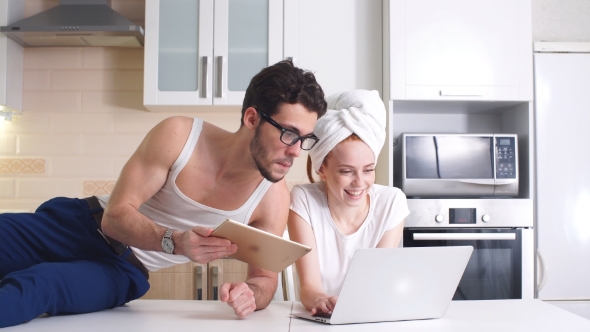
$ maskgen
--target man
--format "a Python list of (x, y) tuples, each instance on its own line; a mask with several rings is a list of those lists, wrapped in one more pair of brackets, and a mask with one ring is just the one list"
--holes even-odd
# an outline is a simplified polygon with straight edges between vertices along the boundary
[[(282, 61), (263, 70), (253, 78), (247, 90), (242, 109), (242, 123), (237, 132), (231, 133), (197, 119), (182, 117), (171, 117), (156, 125), (146, 136), (124, 167), (111, 196), (82, 199), (56, 198), (44, 203), (33, 214), (0, 214), (0, 327), (19, 324), (34, 318), (43, 313), (54, 314), (91, 312), (118, 306), (142, 296), (148, 289), (147, 272), (191, 260), (205, 263), (233, 254), (238, 248), (227, 240), (209, 236), (214, 228), (228, 217), (280, 236), (285, 228), (289, 206), (289, 193), (283, 178), (302, 149), (311, 149), (318, 139), (313, 135), (314, 122), (327, 111), (324, 95), (313, 74), (294, 67), (290, 61)], [(237, 316), (242, 317), (269, 305), (277, 286), (277, 273), (249, 265), (247, 282), (227, 283), (220, 286), (220, 299), (233, 308)]]

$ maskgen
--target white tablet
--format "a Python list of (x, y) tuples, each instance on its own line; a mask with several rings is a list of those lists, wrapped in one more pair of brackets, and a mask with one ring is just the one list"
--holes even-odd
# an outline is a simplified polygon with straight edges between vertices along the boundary
[(246, 225), (227, 219), (212, 232), (211, 236), (213, 236), (227, 239), (238, 246), (237, 252), (229, 257), (275, 272), (280, 272), (292, 264), (298, 259), (311, 251), (311, 248), (250, 226)]

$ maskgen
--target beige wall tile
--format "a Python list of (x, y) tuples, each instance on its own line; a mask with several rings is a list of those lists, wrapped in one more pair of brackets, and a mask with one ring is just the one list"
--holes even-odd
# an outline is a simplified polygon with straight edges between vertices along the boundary
[(143, 22), (145, 21), (145, 0), (113, 0), (111, 8), (119, 13), (128, 19), (137, 24), (144, 26)]
[(114, 90), (115, 86), (115, 71), (95, 70), (53, 70), (51, 74), (51, 90), (84, 91), (107, 91)]
[(19, 135), (17, 138), (17, 155), (55, 155), (59, 156), (70, 155), (80, 155), (81, 149), (81, 143), (80, 135)]
[(115, 133), (136, 133), (145, 135), (156, 125), (163, 120), (173, 115), (164, 113), (151, 113), (153, 112), (139, 114), (136, 112), (118, 112), (114, 113)]
[(13, 175), (22, 174), (42, 174), (46, 173), (46, 163), (44, 159), (36, 158), (0, 158), (0, 174), (9, 174)]
[(107, 92), (100, 91), (96, 92), (82, 92), (82, 110), (96, 112), (96, 111), (109, 112), (132, 111), (140, 111), (145, 112), (146, 110), (143, 104), (143, 91), (135, 91)]
[(101, 195), (110, 194), (115, 186), (116, 182), (115, 180), (88, 180), (83, 182), (83, 195), (86, 197), (96, 195), (96, 196)]
[(54, 134), (110, 134), (114, 133), (114, 115), (111, 113), (93, 113), (89, 114), (75, 113), (53, 113), (51, 117), (51, 133)]
[(39, 48), (25, 48), (24, 51), (23, 65), (25, 70), (32, 69), (72, 69), (81, 68), (81, 53), (83, 48), (57, 47), (53, 48), (49, 47), (41, 47)]
[(16, 189), (15, 180), (10, 178), (0, 178), (0, 198), (5, 199), (10, 198), (14, 198), (16, 195)]
[(40, 112), (26, 112), (21, 115), (13, 117), (13, 121), (9, 122), (5, 122), (0, 131), (1, 133), (8, 134), (40, 134), (49, 133), (50, 119), (50, 114), (47, 112), (42, 113)]
[(34, 198), (48, 200), (48, 199), (60, 196), (71, 197), (79, 197), (81, 194), (80, 182), (76, 180), (53, 178), (51, 179), (16, 179), (17, 194), (17, 198), (28, 198), (26, 199)]
[(50, 167), (50, 171), (49, 175), (52, 177), (70, 178), (77, 177), (89, 177), (100, 178), (113, 177), (113, 157), (91, 157), (85, 156), (83, 157), (52, 157), (49, 159)]
[(101, 69), (139, 69), (143, 70), (144, 56), (144, 48), (84, 48), (82, 51), (82, 68)]
[(31, 212), (35, 211), (37, 207), (45, 201), (45, 199), (20, 199), (14, 198), (16, 199), (0, 199), (0, 211), (5, 212)]
[(231, 132), (234, 132), (238, 130), (240, 126), (241, 112), (241, 108), (237, 107), (236, 106), (235, 111), (227, 112), (209, 112), (187, 113), (184, 115), (191, 117), (195, 117), (200, 118), (207, 122), (211, 123), (221, 128)]
[(82, 137), (82, 154), (89, 156), (125, 156), (129, 158), (137, 148), (144, 137), (144, 135), (86, 135)]
[(47, 90), (51, 89), (50, 88), (50, 70), (46, 69), (31, 69), (23, 71), (23, 91)]
[(68, 111), (79, 111), (81, 108), (81, 93), (72, 91), (23, 91), (23, 111), (27, 112), (30, 111), (61, 111), (59, 112)]
[(116, 90), (139, 91), (143, 91), (143, 70), (116, 70), (114, 79), (115, 89)]
[(122, 169), (127, 162), (131, 155), (126, 156), (114, 157), (114, 171), (113, 169), (114, 174), (118, 177), (120, 174)]
[(295, 158), (292, 166), (285, 178), (287, 182), (300, 183), (309, 183), (307, 178), (306, 167), (307, 163), (308, 153), (302, 151), (299, 157)]
[(10, 156), (14, 156), (16, 153), (16, 135), (5, 135), (0, 133), (0, 159), (3, 157)]

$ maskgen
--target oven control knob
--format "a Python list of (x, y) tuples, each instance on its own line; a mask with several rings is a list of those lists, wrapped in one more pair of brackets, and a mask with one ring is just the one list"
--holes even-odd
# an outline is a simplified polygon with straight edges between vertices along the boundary
[(440, 214), (439, 214), (435, 216), (435, 221), (438, 223), (440, 223), (444, 221), (444, 216)]
[(485, 213), (482, 217), (482, 221), (485, 222), (489, 222), (491, 219), (490, 215), (486, 214)]

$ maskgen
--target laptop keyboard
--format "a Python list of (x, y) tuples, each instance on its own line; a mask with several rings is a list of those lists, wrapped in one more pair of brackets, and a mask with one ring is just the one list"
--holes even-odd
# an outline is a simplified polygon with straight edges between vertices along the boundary
[(331, 315), (333, 314), (329, 313), (319, 312), (315, 314), (314, 317), (331, 318)]

